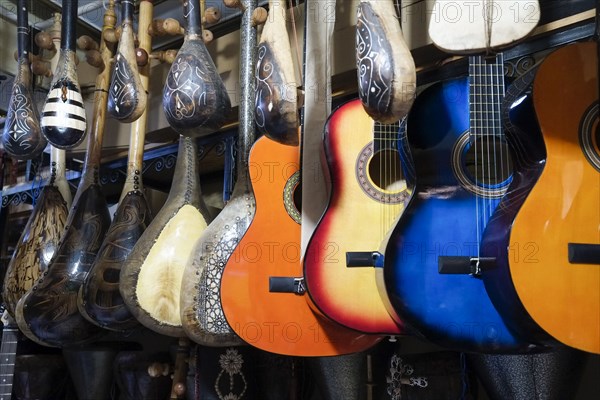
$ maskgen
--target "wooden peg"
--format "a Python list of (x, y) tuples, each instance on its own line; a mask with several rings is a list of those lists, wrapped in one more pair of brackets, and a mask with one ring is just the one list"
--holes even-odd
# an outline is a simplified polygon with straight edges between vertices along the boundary
[(155, 59), (161, 61), (161, 62), (165, 62), (170, 64), (173, 63), (177, 55), (177, 50), (171, 49), (172, 50), (159, 51), (153, 52), (150, 56), (151, 59)]
[(268, 13), (266, 9), (262, 7), (258, 7), (253, 11), (252, 18), (252, 25), (255, 26), (261, 25), (265, 23), (266, 22), (268, 17)]
[(241, 0), (223, 0), (224, 3), (226, 7), (231, 8), (238, 8), (243, 10), (244, 8), (243, 3), (242, 5)]
[(165, 19), (159, 19), (153, 20), (149, 27), (149, 31), (150, 35), (154, 36), (179, 35), (183, 35), (185, 32), (179, 21), (173, 18), (169, 18)]
[(149, 61), (149, 56), (146, 50), (138, 47), (135, 49), (136, 61), (137, 65), (141, 67), (147, 65)]
[(221, 18), (221, 14), (220, 10), (214, 7), (210, 7), (205, 10), (202, 20), (202, 22), (208, 24), (212, 24), (218, 22)]
[(202, 35), (203, 41), (206, 45), (207, 44), (213, 41), (214, 37), (213, 33), (211, 31), (204, 29)]
[(51, 51), (55, 51), (56, 47), (52, 39), (52, 35), (48, 32), (42, 31), (44, 32), (38, 32), (35, 36), (35, 41), (36, 45), (42, 49), (48, 50)]
[(85, 50), (83, 51), (92, 50), (99, 50), (99, 45), (94, 39), (89, 36), (85, 35), (81, 35), (77, 40), (77, 45), (80, 50)]
[(148, 375), (154, 378), (162, 376), (166, 376), (172, 373), (172, 367), (167, 363), (163, 363), (155, 362), (151, 364), (150, 364), (147, 369)]
[(34, 74), (39, 76), (50, 77), (53, 75), (50, 63), (48, 61), (40, 60), (35, 60), (31, 65), (31, 69), (33, 73)]
[(101, 55), (99, 51), (95, 49), (91, 49), (91, 50), (86, 51), (86, 62), (92, 66), (98, 68), (103, 69), (104, 67), (104, 62)]

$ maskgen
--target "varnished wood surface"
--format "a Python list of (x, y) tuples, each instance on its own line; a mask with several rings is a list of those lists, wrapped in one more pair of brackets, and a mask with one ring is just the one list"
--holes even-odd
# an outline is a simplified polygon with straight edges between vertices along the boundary
[[(511, 239), (512, 253), (509, 257), (513, 282), (523, 304), (534, 320), (546, 331), (565, 344), (590, 352), (600, 353), (600, 260), (595, 264), (572, 264), (568, 262), (568, 243), (600, 244), (600, 172), (590, 164), (581, 149), (579, 135), (584, 115), (598, 100), (596, 44), (590, 42), (566, 46), (549, 55), (543, 62), (535, 78), (533, 95), (535, 107), (542, 131), (547, 152), (546, 164), (540, 177), (518, 214), (513, 225)], [(598, 128), (597, 112), (592, 118), (592, 135)], [(594, 140), (595, 151), (598, 152), (598, 142)]]
[(296, 356), (325, 356), (345, 354), (364, 350), (379, 341), (381, 337), (366, 335), (336, 325), (314, 313), (306, 301), (307, 294), (285, 293), (274, 293), (269, 291), (269, 278), (274, 277), (300, 278), (303, 274), (300, 258), (300, 224), (293, 217), (299, 218), (299, 213), (294, 216), (293, 191), (299, 183), (293, 180), (299, 178), (299, 148), (278, 143), (266, 137), (262, 137), (254, 144), (250, 156), (252, 185), (256, 198), (256, 213), (249, 228), (225, 266), (221, 283), (221, 297), (224, 313), (229, 324), (238, 335), (248, 343), (265, 351)]

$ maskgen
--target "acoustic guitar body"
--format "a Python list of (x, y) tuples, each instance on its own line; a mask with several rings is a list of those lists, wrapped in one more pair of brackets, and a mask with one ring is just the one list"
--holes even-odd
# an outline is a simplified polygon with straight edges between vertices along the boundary
[(561, 48), (550, 55), (542, 62), (534, 82), (533, 99), (547, 152), (546, 164), (540, 177), (515, 219), (512, 230), (511, 242), (522, 248), (525, 243), (530, 247), (530, 253), (521, 252), (510, 264), (512, 282), (525, 309), (538, 324), (555, 338), (570, 346), (593, 353), (600, 353), (600, 258), (596, 255), (583, 254), (574, 246), (587, 245), (597, 248), (600, 244), (599, 224), (600, 220), (600, 153), (598, 145), (598, 71), (596, 43), (578, 43)]
[[(386, 286), (393, 307), (405, 322), (429, 340), (444, 347), (466, 351), (499, 352), (518, 352), (531, 350), (532, 346), (511, 333), (491, 302), (481, 279), (471, 274), (441, 274), (438, 270), (439, 256), (463, 256), (476, 257), (480, 233), (477, 228), (477, 199), (475, 182), (459, 180), (467, 177), (469, 118), (469, 78), (465, 77), (438, 83), (428, 88), (418, 96), (407, 121), (409, 142), (417, 178), (414, 194), (391, 235), (386, 249), (384, 274)], [(491, 215), (500, 200), (498, 196), (486, 200), (487, 215)]]
[[(334, 324), (313, 312), (307, 302), (302, 283), (293, 280), (302, 278), (302, 265), (300, 261), (300, 214), (294, 202), (294, 193), (299, 184), (299, 146), (283, 145), (263, 135), (253, 146), (250, 155), (250, 168), (251, 180), (256, 200), (256, 213), (248, 229), (224, 269), (221, 285), (221, 300), (227, 322), (242, 339), (253, 346), (269, 352), (294, 356), (329, 356), (357, 352), (370, 347), (379, 341), (380, 337), (362, 334)], [(280, 292), (274, 287), (286, 277), (291, 290)]]
[[(387, 154), (378, 159), (373, 145), (374, 122), (364, 109), (360, 100), (354, 100), (343, 105), (331, 115), (326, 125), (324, 138), (325, 154), (330, 180), (331, 193), (328, 206), (308, 244), (304, 260), (304, 269), (308, 293), (315, 310), (337, 323), (364, 333), (377, 334), (398, 334), (402, 332), (401, 321), (391, 316), (378, 287), (374, 264), (349, 267), (347, 261), (347, 253), (370, 252), (379, 251), (389, 231), (402, 211), (408, 195), (406, 183), (400, 171), (393, 179), (397, 186), (387, 190), (380, 189), (371, 178), (372, 168), (378, 168), (382, 171), (394, 163), (401, 169), (401, 160), (392, 148), (382, 150)], [(387, 143), (398, 143), (398, 124), (390, 133)]]

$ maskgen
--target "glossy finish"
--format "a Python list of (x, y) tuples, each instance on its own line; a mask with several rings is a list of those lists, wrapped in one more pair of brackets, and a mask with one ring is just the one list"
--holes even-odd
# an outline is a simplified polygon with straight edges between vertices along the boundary
[[(337, 323), (362, 332), (376, 334), (398, 334), (403, 332), (399, 317), (390, 315), (383, 296), (387, 294), (378, 290), (376, 270), (373, 266), (348, 267), (346, 263), (346, 252), (382, 251), (386, 236), (403, 210), (409, 195), (403, 176), (397, 176), (397, 187), (388, 191), (381, 191), (372, 184), (375, 177), (369, 175), (369, 164), (372, 160), (373, 142), (375, 133), (374, 122), (365, 111), (359, 99), (345, 104), (332, 113), (326, 125), (324, 138), (325, 152), (330, 179), (331, 193), (328, 206), (310, 240), (304, 258), (304, 274), (309, 295), (315, 309)], [(398, 125), (387, 133), (388, 142), (398, 140)], [(394, 161), (400, 165), (399, 157)], [(383, 167), (382, 174), (387, 172)]]
[(370, 347), (382, 338), (375, 336), (368, 336), (336, 325), (314, 313), (306, 301), (306, 294), (288, 293), (274, 293), (269, 290), (269, 278), (274, 277), (302, 278), (302, 264), (300, 260), (300, 215), (294, 204), (294, 190), (299, 186), (299, 147), (280, 144), (266, 137), (260, 137), (254, 145), (250, 154), (252, 188), (255, 194), (257, 204), (254, 219), (226, 265), (221, 282), (221, 296), (224, 314), (230, 326), (240, 337), (253, 346), (273, 353), (297, 356), (327, 356), (357, 352)]
[(520, 302), (510, 275), (510, 266), (516, 257), (533, 262), (537, 249), (536, 240), (532, 237), (525, 243), (512, 242), (511, 237), (514, 219), (544, 169), (546, 156), (546, 150), (535, 114), (531, 92), (531, 87), (537, 68), (534, 68), (519, 78), (507, 89), (502, 116), (502, 120), (513, 163), (513, 176), (507, 191), (488, 223), (483, 234), (480, 251), (482, 256), (495, 258), (495, 266), (484, 270), (482, 276), (488, 295), (508, 326), (514, 331), (539, 343), (552, 344), (550, 338), (531, 318)]
[(184, 15), (188, 20), (188, 26), (184, 41), (168, 73), (163, 92), (163, 106), (168, 123), (174, 130), (183, 135), (192, 137), (212, 133), (221, 127), (230, 111), (231, 106), (229, 97), (222, 80), (203, 41), (199, 22), (200, 8), (198, 0), (189, 0), (184, 3)]
[(179, 299), (185, 266), (194, 255), (192, 246), (205, 230), (210, 219), (209, 214), (201, 194), (198, 167), (197, 147), (193, 139), (181, 135), (173, 182), (167, 200), (150, 224), (139, 238), (121, 267), (119, 285), (120, 292), (128, 309), (140, 323), (156, 332), (164, 335), (180, 337), (185, 335), (181, 324)]
[[(107, 205), (99, 183), (99, 172), (102, 143), (106, 118), (107, 89), (109, 84), (109, 70), (103, 67), (96, 79), (96, 90), (94, 98), (94, 117), (87, 145), (83, 171), (67, 220), (65, 230), (59, 246), (47, 270), (36, 282), (33, 288), (19, 300), (16, 310), (16, 319), (20, 329), (30, 339), (43, 345), (58, 347), (75, 345), (96, 339), (103, 333), (101, 329), (87, 321), (79, 312), (77, 305), (78, 292), (94, 260), (111, 221)], [(115, 14), (111, 3), (105, 13), (104, 19), (106, 29), (114, 28)], [(100, 52), (106, 66), (113, 53), (106, 45), (105, 41), (101, 39)]]
[[(582, 139), (592, 139), (591, 153), (598, 154), (598, 66), (595, 42), (568, 45), (549, 55), (542, 63), (534, 81), (533, 100), (547, 151), (546, 166), (514, 221), (511, 241), (524, 250), (511, 262), (511, 278), (520, 299), (528, 313), (543, 329), (565, 344), (589, 352), (600, 353), (600, 260), (595, 264), (573, 264), (568, 261), (568, 243), (600, 244), (600, 198), (599, 169), (594, 167), (582, 150)], [(522, 248), (526, 244), (530, 244), (529, 248)]]
[[(476, 204), (480, 199), (460, 185), (453, 172), (452, 153), (456, 142), (469, 128), (469, 78), (460, 78), (435, 84), (419, 95), (407, 120), (408, 137), (417, 177), (415, 191), (407, 207), (391, 235), (385, 254), (385, 283), (393, 307), (404, 320), (430, 341), (448, 348), (472, 351), (497, 352), (514, 352), (530, 350), (531, 346), (511, 333), (489, 299), (482, 280), (470, 275), (443, 275), (438, 273), (438, 255), (476, 256), (478, 240)], [(484, 203), (489, 216), (499, 200), (491, 199)]]
[(18, 62), (17, 71), (11, 92), (11, 96), (1, 139), (2, 144), (5, 150), (11, 157), (21, 160), (33, 159), (39, 156), (47, 145), (47, 141), (42, 133), (39, 121), (40, 119), (37, 108), (33, 102), (31, 85), (32, 81), (29, 58), (30, 54), (30, 34), (29, 30), (27, 1), (19, 0), (17, 17), (18, 17), (17, 37), (18, 41)]

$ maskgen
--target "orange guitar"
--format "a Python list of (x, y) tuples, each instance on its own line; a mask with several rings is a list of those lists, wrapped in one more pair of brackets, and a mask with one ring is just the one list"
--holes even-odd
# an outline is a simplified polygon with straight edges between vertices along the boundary
[(512, 227), (510, 242), (512, 251), (509, 255), (511, 279), (521, 302), (533, 320), (547, 332), (565, 344), (589, 352), (600, 353), (600, 158), (598, 112), (598, 72), (597, 43), (590, 42), (568, 45), (552, 53), (541, 63), (534, 82), (533, 99), (547, 152), (544, 169), (516, 217)]
[(302, 265), (300, 261), (300, 214), (294, 202), (294, 195), (299, 183), (299, 147), (280, 144), (264, 136), (256, 141), (250, 154), (250, 169), (252, 185), (256, 200), (256, 213), (250, 226), (225, 267), (221, 283), (221, 299), (224, 313), (231, 328), (244, 340), (255, 347), (275, 353), (296, 356), (330, 356), (356, 352), (369, 348), (382, 339), (378, 336), (365, 335), (334, 324), (315, 314), (307, 303), (302, 276)]

